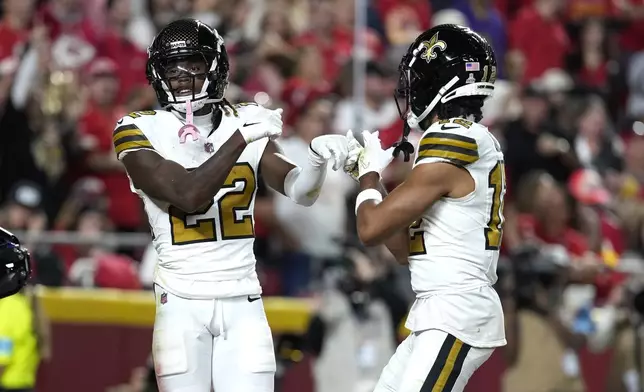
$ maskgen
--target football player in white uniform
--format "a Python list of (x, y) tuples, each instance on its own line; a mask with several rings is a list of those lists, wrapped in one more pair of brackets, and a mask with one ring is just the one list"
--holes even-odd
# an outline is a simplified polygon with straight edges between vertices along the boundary
[(497, 280), (496, 271), (502, 232), (505, 185), (503, 157), (499, 144), (487, 128), (477, 123), (482, 117), (481, 111), (485, 98), (492, 94), (496, 77), (496, 61), (492, 49), (482, 37), (469, 29), (454, 25), (440, 25), (420, 34), (400, 63), (401, 78), (397, 94), (407, 102), (401, 114), (406, 121), (405, 137), (400, 148), (406, 152), (413, 152), (413, 147), (405, 143), (410, 127), (423, 131), (413, 169), (406, 180), (387, 196), (380, 189), (380, 173), (392, 161), (391, 151), (383, 151), (376, 134), (364, 133), (365, 145), (358, 164), (358, 173), (361, 190), (356, 201), (357, 227), (359, 236), (366, 245), (386, 244), (401, 263), (409, 264), (412, 285), (417, 297), (405, 324), (412, 333), (400, 345), (381, 375), (375, 392), (461, 392), (473, 373), (492, 355), (495, 348), (506, 344), (501, 301), (492, 286)]
[(337, 170), (345, 164), (349, 155), (357, 159), (357, 152), (349, 154), (346, 136), (322, 135), (311, 142), (309, 165), (298, 167), (281, 155), (273, 139), (282, 133), (281, 110), (272, 111), (253, 104), (231, 105), (223, 98), (228, 82), (228, 59), (222, 39), (216, 31), (196, 20), (186, 19), (170, 23), (155, 38), (149, 49), (147, 76), (164, 110), (131, 113), (119, 120), (112, 136), (116, 154), (125, 166), (133, 189), (143, 199), (158, 254), (158, 265), (155, 275), (156, 314), (153, 343), (153, 354), (160, 390), (168, 392), (210, 392), (212, 387), (218, 392), (272, 392), (276, 367), (271, 334), (260, 297), (261, 289), (255, 269), (253, 212), (259, 171), (269, 186), (302, 205), (314, 204), (325, 177), (327, 164)]

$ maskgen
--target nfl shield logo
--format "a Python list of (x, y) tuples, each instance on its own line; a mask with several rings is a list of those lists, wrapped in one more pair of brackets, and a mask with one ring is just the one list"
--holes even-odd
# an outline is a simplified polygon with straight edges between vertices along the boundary
[(212, 143), (208, 142), (204, 144), (204, 148), (206, 152), (211, 153), (215, 152), (214, 151), (214, 147)]
[(162, 304), (162, 305), (167, 303), (167, 292), (166, 294), (165, 292), (161, 294), (160, 299), (160, 304)]

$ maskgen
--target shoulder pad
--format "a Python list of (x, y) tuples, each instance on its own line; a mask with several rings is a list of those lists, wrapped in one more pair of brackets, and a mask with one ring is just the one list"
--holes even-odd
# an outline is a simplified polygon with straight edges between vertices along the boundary
[(481, 126), (475, 123), (459, 118), (447, 120), (442, 120), (430, 127), (423, 135), (419, 143), (417, 157), (415, 163), (447, 162), (457, 166), (462, 167), (475, 163), (479, 158), (479, 134)]
[(120, 159), (128, 152), (143, 149), (154, 150), (154, 147), (144, 132), (149, 126), (151, 117), (156, 115), (157, 111), (140, 111), (133, 112), (121, 118), (117, 123), (113, 133), (113, 143), (118, 160)]

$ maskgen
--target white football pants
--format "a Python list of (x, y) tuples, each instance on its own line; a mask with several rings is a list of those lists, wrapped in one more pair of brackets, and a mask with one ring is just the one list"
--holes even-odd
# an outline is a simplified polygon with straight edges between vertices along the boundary
[(212, 387), (217, 392), (273, 392), (276, 366), (272, 337), (261, 298), (251, 296), (206, 300), (187, 299), (175, 296), (166, 291), (161, 287), (155, 284), (156, 314), (153, 337), (153, 355), (159, 388), (163, 392), (211, 392)]
[(491, 356), (494, 350), (493, 348), (475, 348), (468, 345), (451, 335), (439, 330), (428, 330), (410, 334), (398, 347), (395, 353), (383, 370), (374, 392), (462, 392), (473, 373)]

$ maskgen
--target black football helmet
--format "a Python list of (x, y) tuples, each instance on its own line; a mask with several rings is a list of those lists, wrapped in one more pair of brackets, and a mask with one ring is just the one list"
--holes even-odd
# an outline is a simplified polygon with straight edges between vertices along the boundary
[[(195, 19), (182, 19), (170, 23), (160, 31), (149, 48), (146, 74), (149, 81), (156, 93), (160, 105), (165, 108), (171, 107), (181, 112), (185, 112), (189, 101), (194, 112), (208, 103), (221, 102), (228, 84), (229, 62), (223, 39), (216, 30)], [(171, 76), (167, 75), (165, 71), (170, 63), (197, 57), (204, 60), (206, 64), (206, 73), (198, 75), (189, 70), (182, 70), (181, 75), (174, 77), (192, 77), (192, 96), (177, 96), (171, 87), (170, 80)], [(195, 91), (195, 79), (199, 76), (206, 78), (200, 91)]]
[(20, 246), (19, 240), (11, 233), (0, 227), (0, 299), (14, 294), (20, 291), (26, 284), (31, 274), (31, 267), (30, 256), (27, 250)]
[(470, 96), (488, 97), (493, 94), (497, 71), (495, 55), (492, 48), (484, 38), (469, 28), (456, 25), (447, 24), (434, 27), (421, 34), (412, 44), (402, 59), (399, 66), (400, 78), (396, 93), (396, 99), (400, 115), (406, 125), (403, 139), (395, 153), (396, 155), (401, 151), (413, 154), (413, 147), (405, 140), (411, 128), (417, 128), (420, 122), (429, 117), (442, 105), (452, 100)]

